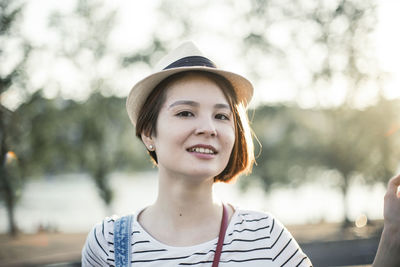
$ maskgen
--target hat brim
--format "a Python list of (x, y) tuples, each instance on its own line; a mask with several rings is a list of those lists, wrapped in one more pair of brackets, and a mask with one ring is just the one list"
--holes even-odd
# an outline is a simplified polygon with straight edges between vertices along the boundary
[(129, 94), (126, 103), (126, 108), (130, 119), (134, 126), (136, 126), (138, 115), (147, 98), (155, 87), (162, 81), (172, 75), (178, 73), (188, 71), (201, 71), (214, 73), (227, 79), (231, 84), (236, 94), (238, 101), (242, 103), (246, 108), (252, 97), (253, 93), (253, 87), (250, 81), (240, 75), (219, 69), (201, 66), (189, 66), (163, 70), (150, 75), (140, 81), (134, 85)]

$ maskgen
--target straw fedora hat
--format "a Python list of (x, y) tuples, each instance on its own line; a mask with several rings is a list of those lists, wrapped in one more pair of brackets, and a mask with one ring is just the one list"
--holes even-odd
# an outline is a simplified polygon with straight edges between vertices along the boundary
[(174, 74), (186, 71), (203, 71), (217, 74), (223, 77), (229, 81), (233, 87), (239, 101), (246, 107), (253, 95), (253, 86), (247, 79), (237, 74), (231, 72), (218, 69), (214, 63), (203, 55), (197, 47), (191, 42), (185, 42), (162, 58), (155, 67), (154, 72), (134, 85), (129, 94), (126, 103), (126, 108), (130, 119), (135, 127), (137, 121), (139, 112), (153, 89), (162, 81), (168, 77)]

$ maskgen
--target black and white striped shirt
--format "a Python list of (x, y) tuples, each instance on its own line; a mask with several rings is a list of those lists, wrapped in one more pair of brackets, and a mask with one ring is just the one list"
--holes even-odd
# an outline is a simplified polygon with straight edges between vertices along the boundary
[[(253, 267), (262, 266), (312, 266), (310, 260), (303, 252), (296, 241), (284, 226), (269, 213), (237, 209), (234, 213), (227, 229), (219, 266), (235, 267), (248, 265)], [(137, 220), (138, 211), (134, 216), (132, 238), (132, 266), (192, 266), (196, 267), (205, 266), (211, 266), (213, 259), (218, 238), (201, 244), (187, 247), (175, 247), (166, 245), (156, 240), (141, 227)], [(85, 245), (82, 251), (82, 266), (114, 266), (114, 244), (113, 230), (115, 218), (108, 217), (94, 227), (88, 235)]]

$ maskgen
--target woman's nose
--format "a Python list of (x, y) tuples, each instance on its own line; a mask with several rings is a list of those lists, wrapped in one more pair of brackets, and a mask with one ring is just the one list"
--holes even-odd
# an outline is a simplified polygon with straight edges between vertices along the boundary
[(196, 127), (195, 134), (198, 135), (205, 134), (203, 135), (212, 136), (217, 136), (217, 132), (213, 121), (211, 120), (213, 119), (204, 118), (198, 121), (198, 125)]

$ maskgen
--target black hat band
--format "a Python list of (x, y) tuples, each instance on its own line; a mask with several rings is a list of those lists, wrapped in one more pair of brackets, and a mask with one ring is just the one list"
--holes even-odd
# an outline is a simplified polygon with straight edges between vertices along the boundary
[(164, 70), (174, 68), (184, 67), (201, 66), (213, 68), (216, 68), (216, 66), (212, 61), (207, 58), (200, 56), (188, 56), (190, 57), (185, 57), (178, 60), (172, 63), (163, 69)]

